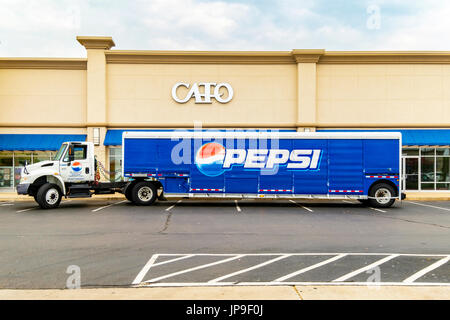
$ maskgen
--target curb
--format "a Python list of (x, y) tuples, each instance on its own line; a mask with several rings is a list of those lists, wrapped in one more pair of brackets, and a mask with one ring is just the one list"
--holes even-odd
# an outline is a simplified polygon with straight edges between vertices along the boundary
[(68, 290), (70, 289), (34, 289), (30, 290), (16, 289), (0, 289), (0, 300), (122, 300), (400, 300), (417, 300), (450, 300), (450, 287), (430, 286), (350, 286), (325, 286), (231, 286), (209, 287), (175, 287), (129, 288), (97, 288)]

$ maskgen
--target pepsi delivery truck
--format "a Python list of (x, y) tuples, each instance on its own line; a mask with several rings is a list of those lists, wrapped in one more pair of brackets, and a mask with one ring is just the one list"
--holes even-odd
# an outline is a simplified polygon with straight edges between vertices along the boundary
[(156, 201), (171, 197), (239, 199), (245, 198), (264, 199), (355, 199), (375, 207), (390, 207), (396, 199), (405, 199), (401, 189), (401, 132), (328, 132), (228, 131), (135, 131), (122, 134), (123, 157), (122, 174), (126, 181), (114, 182), (99, 182), (99, 165), (94, 155), (93, 142), (64, 142), (52, 161), (44, 161), (22, 168), (20, 183), (17, 187), (17, 193), (31, 195), (42, 208), (48, 209), (58, 207), (62, 197), (74, 198), (89, 197), (96, 194), (123, 193), (127, 199), (137, 205), (150, 205)]
[(165, 197), (214, 198), (330, 199), (356, 199), (377, 207), (389, 207), (398, 199), (405, 198), (401, 191), (401, 132), (315, 132), (311, 133), (289, 132), (195, 132), (175, 132), (124, 132), (123, 137), (123, 176), (134, 179), (124, 190), (125, 196), (136, 204), (145, 205), (153, 203), (157, 195), (157, 190), (161, 189)]

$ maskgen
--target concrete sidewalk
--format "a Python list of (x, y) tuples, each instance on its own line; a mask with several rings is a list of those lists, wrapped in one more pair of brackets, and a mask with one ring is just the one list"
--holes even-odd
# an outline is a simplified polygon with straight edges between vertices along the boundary
[[(450, 200), (450, 192), (406, 192), (406, 200), (419, 201), (446, 201)], [(34, 201), (33, 197), (23, 195), (19, 195), (14, 192), (0, 192), (0, 201)], [(124, 195), (119, 193), (109, 195), (95, 195), (91, 198), (83, 198), (83, 200), (108, 200), (125, 199)]]
[(385, 286), (378, 287), (356, 286), (328, 286), (244, 286), (204, 287), (124, 288), (100, 288), (96, 289), (60, 290), (55, 289), (49, 290), (0, 290), (0, 300), (395, 300), (399, 299), (414, 300), (418, 299), (433, 300), (450, 300), (450, 287), (439, 287)]

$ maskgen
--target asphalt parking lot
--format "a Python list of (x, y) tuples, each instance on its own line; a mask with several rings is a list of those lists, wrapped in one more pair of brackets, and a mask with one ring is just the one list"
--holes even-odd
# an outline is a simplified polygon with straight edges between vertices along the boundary
[(159, 202), (152, 207), (137, 207), (124, 200), (103, 201), (76, 199), (62, 202), (60, 209), (42, 210), (32, 201), (0, 202), (0, 288), (64, 288), (70, 273), (66, 272), (71, 265), (79, 267), (82, 287), (128, 286), (182, 286), (186, 285), (319, 284), (325, 283), (338, 285), (370, 283), (412, 285), (450, 285), (450, 202), (428, 202), (406, 201), (384, 210), (362, 206), (359, 202), (350, 200), (325, 202), (313, 201), (270, 201), (238, 200), (216, 201), (184, 200)]

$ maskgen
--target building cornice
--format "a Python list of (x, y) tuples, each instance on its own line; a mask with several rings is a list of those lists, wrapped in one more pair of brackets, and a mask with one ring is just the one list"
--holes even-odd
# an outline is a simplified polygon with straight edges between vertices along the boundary
[(293, 49), (291, 53), (297, 63), (317, 63), (321, 57), (325, 52), (325, 50), (323, 49)]
[(262, 51), (258, 52), (250, 51), (118, 51), (114, 50), (105, 52), (107, 63), (114, 64), (294, 64), (295, 62), (290, 51)]
[(87, 36), (77, 36), (76, 38), (78, 42), (82, 45), (88, 50), (88, 49), (92, 49), (109, 50), (110, 48), (115, 46), (115, 44), (112, 38), (113, 37), (107, 37)]
[(45, 69), (68, 70), (87, 70), (87, 59), (79, 58), (68, 59), (66, 58), (0, 58), (0, 69)]
[(450, 51), (326, 51), (319, 59), (319, 64), (450, 64)]
[(144, 51), (137, 51), (119, 50), (105, 51), (106, 59), (107, 63), (114, 64), (286, 64), (307, 63), (330, 64), (450, 64), (450, 51), (326, 51), (322, 49), (295, 49), (291, 51)]

